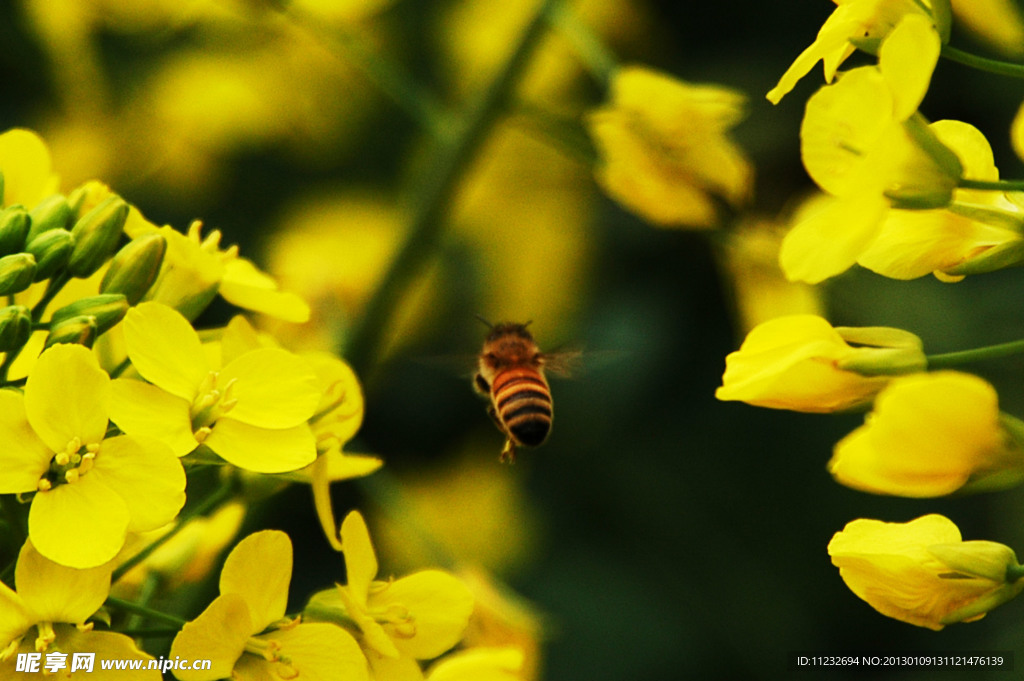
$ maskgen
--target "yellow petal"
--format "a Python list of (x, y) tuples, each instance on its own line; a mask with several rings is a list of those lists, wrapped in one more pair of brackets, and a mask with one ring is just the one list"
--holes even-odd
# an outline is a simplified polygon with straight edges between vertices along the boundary
[(0, 645), (5, 647), (27, 631), (37, 620), (22, 598), (5, 584), (0, 583)]
[(321, 395), (314, 372), (305, 360), (285, 350), (276, 348), (260, 348), (237, 357), (221, 370), (218, 379), (226, 385), (234, 380), (233, 393), (238, 402), (229, 413), (231, 419), (255, 426), (272, 429), (277, 428), (290, 428), (304, 422), (313, 415)]
[(56, 562), (70, 567), (83, 568), (95, 567), (112, 559), (123, 546), (127, 528), (131, 518), (126, 504), (116, 492), (87, 473), (77, 483), (60, 485), (49, 491), (37, 493), (32, 502), (29, 517), (29, 536), (39, 553)]
[(520, 649), (508, 647), (479, 647), (464, 650), (447, 656), (430, 668), (428, 676), (428, 681), (519, 681), (524, 661), (524, 654)]
[(378, 565), (376, 557), (365, 521), (358, 511), (352, 511), (343, 520), (340, 531), (342, 544), (345, 560), (348, 590), (358, 599), (361, 605), (365, 606), (371, 583), (378, 571)]
[(808, 100), (801, 128), (801, 156), (808, 174), (824, 191), (837, 196), (847, 196), (862, 190), (866, 182), (875, 182), (885, 186), (885, 178), (873, 177), (869, 169), (865, 169), (865, 159), (868, 152), (876, 147), (883, 134), (895, 125), (892, 95), (880, 72), (873, 67), (862, 67), (845, 73), (837, 83), (821, 89)]
[(880, 195), (859, 195), (855, 197), (831, 201), (822, 206), (793, 228), (784, 238), (780, 251), (780, 264), (788, 280), (814, 284), (839, 274), (851, 267), (877, 236), (888, 207), (888, 202)]
[(247, 605), (241, 595), (227, 594), (218, 597), (194, 620), (185, 624), (172, 643), (168, 658), (178, 657), (190, 660), (207, 659), (212, 661), (211, 670), (176, 670), (174, 674), (179, 681), (214, 681), (231, 678), (234, 665), (243, 654), (247, 640), (254, 632)]
[[(131, 638), (123, 634), (109, 631), (83, 630), (65, 625), (57, 625), (55, 629), (58, 635), (57, 642), (61, 651), (73, 652), (95, 653), (93, 670), (89, 672), (78, 672), (79, 676), (74, 678), (90, 679), (88, 681), (123, 681), (129, 674), (133, 681), (160, 681), (162, 677), (159, 669), (155, 668), (149, 669), (149, 663), (155, 659), (139, 649)], [(99, 660), (123, 661), (125, 665), (142, 664), (138, 669), (129, 672), (124, 668), (103, 670)], [(70, 665), (71, 656), (68, 659)]]
[(173, 520), (184, 504), (186, 477), (181, 463), (168, 446), (157, 440), (143, 436), (121, 435), (104, 441), (94, 467), (87, 475), (91, 478), (97, 478), (118, 494), (127, 506), (131, 519), (128, 529), (134, 532), (142, 532), (158, 528)]
[(292, 628), (273, 631), (257, 638), (273, 642), (280, 646), (281, 661), (271, 662), (254, 655), (243, 655), (234, 669), (238, 678), (247, 681), (258, 679), (267, 679), (273, 681), (280, 679), (314, 679), (318, 681), (370, 681), (367, 662), (356, 640), (345, 630), (335, 625), (323, 623), (304, 623)]
[(36, 133), (25, 129), (12, 129), (0, 135), (0, 167), (4, 180), (3, 205), (7, 206), (19, 204), (31, 209), (40, 201), (58, 190), (59, 179), (52, 171), (50, 155), (45, 143)]
[(468, 588), (454, 576), (439, 570), (424, 570), (383, 585), (375, 585), (368, 603), (372, 609), (394, 607), (407, 609), (411, 616), (411, 634), (406, 623), (386, 623), (383, 628), (391, 637), (400, 653), (418, 659), (432, 659), (453, 647), (461, 640), (473, 610), (473, 597)]
[(111, 420), (125, 433), (153, 438), (167, 445), (176, 456), (181, 457), (193, 451), (198, 444), (192, 432), (189, 410), (190, 406), (187, 401), (160, 388), (144, 382), (130, 379), (115, 379), (111, 385)]
[(226, 560), (220, 576), (220, 594), (236, 594), (242, 597), (248, 607), (253, 632), (258, 632), (285, 615), (292, 569), (292, 545), (287, 533), (275, 530), (263, 530), (249, 535), (237, 544)]
[(25, 542), (19, 555), (15, 575), (15, 582), (18, 593), (40, 621), (75, 623), (83, 623), (102, 606), (109, 593), (112, 564), (108, 563), (97, 567), (86, 569), (69, 568), (44, 557), (32, 546), (31, 542)]
[(278, 285), (273, 278), (260, 271), (250, 262), (240, 257), (226, 263), (224, 276), (220, 284), (219, 292), (227, 301), (245, 309), (256, 311), (284, 321), (299, 323), (308, 322), (310, 315), (310, 309), (307, 303), (295, 294), (278, 290)]
[(953, 493), (975, 476), (993, 474), (1021, 464), (1018, 460), (1007, 457), (1003, 431), (999, 421), (998, 397), (991, 385), (976, 376), (952, 371), (943, 371), (896, 378), (876, 398), (874, 411), (862, 426), (837, 444), (828, 469), (841, 484), (867, 491), (913, 497), (930, 497)]
[(964, 574), (950, 579), (950, 568), (934, 557), (928, 550), (929, 546), (961, 542), (959, 529), (945, 517), (933, 514), (905, 523), (886, 523), (876, 520), (860, 519), (853, 521), (834, 537), (827, 548), (844, 581), (853, 592), (881, 613), (902, 621), (936, 630), (942, 629), (947, 616), (1002, 585), (985, 579), (969, 578)]
[(310, 426), (303, 424), (291, 428), (269, 429), (238, 422), (229, 418), (222, 418), (215, 425), (211, 434), (203, 443), (230, 463), (241, 468), (261, 473), (281, 473), (298, 470), (312, 463), (316, 457), (316, 445)]
[(25, 493), (35, 491), (39, 480), (48, 471), (53, 452), (39, 438), (29, 424), (26, 416), (23, 395), (14, 391), (0, 389), (0, 441), (4, 442), (4, 446), (0, 448), (0, 494)]
[(55, 452), (64, 451), (70, 441), (77, 437), (82, 445), (100, 442), (104, 437), (108, 422), (110, 380), (90, 350), (80, 345), (57, 344), (44, 351), (34, 366), (25, 386), (25, 407), (28, 420), (41, 439)]
[(894, 97), (894, 117), (898, 120), (904, 120), (916, 111), (928, 89), (933, 71), (938, 60), (941, 44), (939, 35), (930, 18), (920, 14), (908, 14), (887, 36), (879, 51), (879, 68)]
[(146, 380), (171, 393), (191, 403), (196, 395), (198, 387), (210, 370), (198, 336), (187, 319), (171, 307), (158, 302), (145, 302), (129, 310), (123, 322), (125, 339), (132, 364)]

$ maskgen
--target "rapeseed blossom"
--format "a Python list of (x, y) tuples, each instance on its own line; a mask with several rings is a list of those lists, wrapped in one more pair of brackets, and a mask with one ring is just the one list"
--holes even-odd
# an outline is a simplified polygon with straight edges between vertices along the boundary
[(103, 564), (115, 556), (125, 542), (126, 533), (155, 529), (172, 520), (184, 504), (185, 473), (171, 450), (158, 439), (142, 434), (107, 437), (111, 398), (110, 379), (87, 348), (77, 345), (57, 344), (42, 353), (27, 380), (23, 394), (10, 390), (0, 390), (0, 437), (6, 444), (0, 453), (0, 493), (32, 494), (28, 533), (36, 549), (47, 558), (71, 567), (86, 568)]
[(739, 350), (728, 355), (722, 386), (714, 393), (719, 400), (736, 400), (763, 407), (822, 413), (849, 409), (869, 402), (891, 379), (892, 375), (924, 369), (924, 360), (920, 340), (908, 332), (889, 328), (834, 328), (823, 318), (813, 315), (791, 315), (764, 322), (750, 331)]
[(745, 97), (736, 91), (720, 86), (690, 84), (642, 66), (620, 67), (614, 74), (608, 103), (590, 114), (587, 120), (588, 129), (597, 146), (602, 159), (597, 175), (601, 185), (612, 197), (642, 217), (659, 226), (714, 227), (719, 221), (717, 199), (735, 207), (741, 206), (750, 198), (753, 171), (743, 152), (726, 134), (743, 116)]
[(951, 202), (957, 181), (963, 176), (963, 168), (957, 156), (915, 112), (925, 94), (939, 51), (938, 37), (926, 21), (909, 16), (883, 42), (878, 64), (846, 71), (838, 81), (810, 97), (801, 127), (801, 153), (807, 173), (824, 191), (836, 198), (795, 226), (783, 241), (779, 259), (788, 279), (816, 284), (851, 267), (878, 235), (887, 212), (893, 207), (920, 209), (944, 207)]
[(963, 541), (956, 525), (944, 516), (931, 514), (906, 523), (890, 523), (866, 519), (854, 520), (834, 536), (828, 546), (829, 554), (847, 585), (854, 593), (884, 615), (915, 625), (938, 630), (951, 623), (978, 620), (995, 607), (1015, 597), (1024, 587), (1024, 581), (1011, 575), (1011, 569), (1020, 569), (1015, 554), (1009, 547), (989, 541)]
[(185, 625), (172, 643), (170, 655), (190, 659), (211, 659), (212, 667), (208, 670), (173, 670), (179, 681), (213, 681), (228, 677), (242, 681), (259, 681), (271, 678), (308, 678), (326, 681), (369, 681), (367, 662), (353, 637), (342, 628), (329, 623), (305, 623), (285, 616), (292, 569), (292, 546), (287, 534), (274, 530), (265, 530), (250, 535), (241, 541), (228, 556), (220, 576), (220, 595), (195, 619)]
[(877, 42), (884, 39), (906, 16), (921, 16), (935, 27), (944, 40), (949, 40), (949, 0), (935, 0), (931, 2), (916, 2), (912, 0), (834, 0), (838, 7), (822, 26), (815, 41), (801, 53), (780, 79), (778, 83), (766, 96), (773, 104), (777, 104), (818, 61), (823, 61), (825, 81), (831, 84), (839, 67), (857, 49), (853, 41)]
[(195, 330), (181, 314), (160, 302), (145, 302), (130, 310), (124, 321), (124, 337), (132, 364), (145, 381), (118, 378), (113, 382), (111, 412), (113, 420), (127, 433), (139, 433), (164, 440), (178, 457), (186, 455), (202, 443), (231, 464), (256, 472), (275, 473), (295, 470), (312, 463), (316, 456), (316, 444), (308, 422), (321, 398), (313, 371), (304, 360), (279, 348), (258, 348), (224, 361), (209, 358)]
[(359, 631), (358, 639), (376, 673), (382, 670), (418, 669), (416, 661), (436, 658), (456, 645), (463, 636), (473, 609), (473, 598), (468, 588), (455, 577), (444, 571), (433, 569), (419, 571), (405, 577), (387, 581), (377, 581), (378, 564), (365, 522), (359, 512), (353, 511), (346, 516), (340, 528), (341, 543), (345, 561), (347, 584), (314, 595), (306, 609), (307, 616), (320, 619), (341, 617), (352, 622)]
[(945, 495), (963, 488), (988, 489), (1016, 484), (1024, 479), (1024, 449), (1012, 439), (1001, 421), (997, 394), (990, 384), (975, 376), (959, 372), (943, 371), (895, 378), (877, 397), (872, 411), (864, 424), (837, 444), (828, 468), (839, 483), (865, 491), (911, 497), (925, 497)]
[[(62, 674), (69, 673), (73, 652), (91, 653), (102, 659), (150, 660), (154, 658), (139, 650), (129, 636), (109, 631), (95, 631), (89, 619), (101, 608), (109, 592), (112, 567), (110, 563), (86, 569), (69, 568), (49, 560), (40, 554), (29, 541), (20, 550), (14, 575), (17, 592), (0, 582), (0, 664), (10, 666), (16, 654), (58, 652), (68, 654)], [(123, 675), (123, 671), (95, 669), (86, 673), (90, 679), (109, 681)], [(161, 675), (158, 669), (149, 670), (142, 668), (135, 677), (143, 681), (160, 681)], [(31, 633), (33, 626), (37, 632), (34, 638)]]

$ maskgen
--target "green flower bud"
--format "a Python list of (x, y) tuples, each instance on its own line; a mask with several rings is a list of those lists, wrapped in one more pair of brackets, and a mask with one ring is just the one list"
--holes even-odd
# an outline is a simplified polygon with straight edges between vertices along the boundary
[(30, 336), (32, 324), (30, 312), (27, 307), (19, 305), (13, 305), (0, 309), (0, 352), (9, 352), (20, 348), (26, 344)]
[(67, 268), (73, 277), (84, 278), (91, 276), (113, 253), (120, 237), (129, 212), (129, 205), (118, 196), (111, 196), (101, 202), (77, 221), (71, 231), (75, 238), (75, 245)]
[(0, 295), (10, 295), (24, 290), (32, 284), (36, 269), (35, 257), (27, 253), (18, 253), (0, 258)]
[(70, 320), (81, 317), (89, 317), (94, 319), (96, 327), (96, 335), (100, 335), (118, 323), (125, 315), (130, 307), (125, 296), (119, 293), (109, 293), (80, 299), (55, 311), (50, 319), (51, 331), (55, 328)]
[(97, 337), (97, 322), (95, 317), (88, 315), (81, 315), (66, 319), (57, 324), (52, 324), (49, 334), (45, 342), (44, 349), (56, 344), (63, 343), (79, 344), (90, 348)]
[(137, 237), (124, 246), (113, 258), (100, 286), (100, 293), (120, 293), (126, 295), (129, 305), (134, 305), (141, 301), (156, 280), (167, 248), (167, 241), (161, 234), (147, 233)]
[(74, 238), (68, 230), (61, 228), (49, 230), (38, 235), (26, 246), (25, 251), (35, 257), (37, 265), (34, 281), (41, 281), (49, 278), (68, 263), (74, 246)]
[(6, 208), (0, 214), (0, 256), (7, 255), (20, 252), (24, 250), (26, 239), (31, 223), (31, 219), (28, 212), (20, 204)]
[(25, 241), (29, 242), (40, 234), (51, 229), (60, 228), (67, 228), (73, 216), (72, 210), (65, 196), (58, 193), (43, 200), (30, 210), (31, 224)]
[(837, 361), (836, 365), (840, 370), (856, 372), (864, 376), (888, 376), (919, 372), (928, 367), (921, 339), (913, 333), (901, 329), (889, 327), (836, 327), (836, 332), (849, 344), (855, 347), (853, 352)]

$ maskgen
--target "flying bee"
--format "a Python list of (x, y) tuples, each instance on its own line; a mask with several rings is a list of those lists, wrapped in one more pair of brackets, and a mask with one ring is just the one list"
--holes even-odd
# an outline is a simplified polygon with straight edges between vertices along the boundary
[(491, 401), (488, 412), (507, 439), (500, 456), (502, 462), (515, 462), (517, 446), (537, 447), (545, 442), (551, 430), (553, 411), (551, 392), (545, 374), (545, 367), (556, 372), (567, 373), (568, 363), (577, 353), (554, 355), (542, 353), (525, 324), (505, 322), (494, 325), (488, 324), (490, 330), (484, 341), (473, 383), (476, 391)]

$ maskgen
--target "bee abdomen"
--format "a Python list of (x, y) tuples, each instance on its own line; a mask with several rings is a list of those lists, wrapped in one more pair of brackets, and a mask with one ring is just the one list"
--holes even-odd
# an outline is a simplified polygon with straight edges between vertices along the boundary
[(512, 438), (523, 445), (534, 446), (542, 444), (550, 431), (553, 413), (551, 395), (545, 380), (539, 372), (531, 369), (512, 369), (498, 375), (491, 386), (493, 399), (498, 416)]

